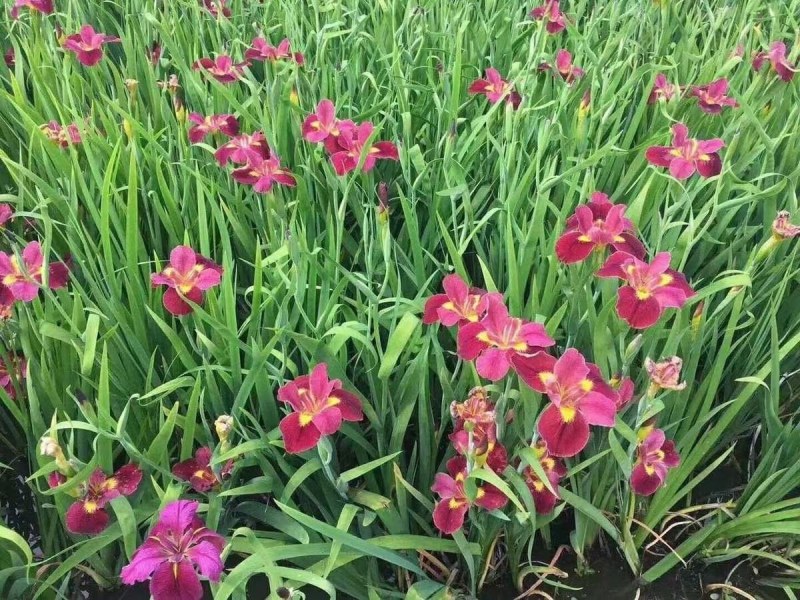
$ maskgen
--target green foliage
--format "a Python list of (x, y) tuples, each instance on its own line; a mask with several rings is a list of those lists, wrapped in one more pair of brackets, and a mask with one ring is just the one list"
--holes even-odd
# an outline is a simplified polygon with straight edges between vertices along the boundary
[[(16, 49), (16, 68), (0, 67), (0, 187), (17, 214), (0, 249), (18, 252), (27, 240), (40, 239), (50, 260), (70, 258), (74, 267), (69, 286), (17, 307), (1, 333), (6, 350), (25, 353), (30, 373), (16, 401), (1, 393), (0, 443), (29, 454), (47, 566), (37, 591), (65, 590), (69, 576), (84, 572), (104, 586), (112, 586), (161, 505), (191, 493), (169, 470), (203, 444), (215, 447), (214, 466), (236, 459), (234, 478), (203, 499), (209, 525), (229, 537), (229, 568), (214, 597), (243, 599), (248, 578), (263, 572), (271, 588), (308, 586), (361, 598), (448, 598), (448, 585), (475, 591), (492, 568), (499, 535), (515, 580), (554, 535), (553, 520), (568, 524), (571, 544), (584, 561), (600, 534), (616, 543), (632, 568), (640, 571), (644, 546), (678, 513), (707, 503), (709, 477), (745, 452), (744, 490), (732, 492), (667, 554), (642, 574), (651, 581), (689, 557), (772, 559), (788, 570), (779, 583), (800, 579), (790, 539), (798, 534), (796, 398), (791, 386), (800, 365), (799, 265), (797, 243), (783, 242), (766, 258), (757, 255), (778, 209), (797, 211), (800, 104), (798, 86), (750, 69), (748, 54), (796, 35), (800, 2), (651, 0), (562, 3), (574, 24), (554, 38), (523, 16), (532, 6), (520, 1), (459, 2), (388, 0), (231, 1), (232, 19), (215, 20), (193, 0), (57, 2), (57, 16), (1, 17), (2, 40)], [(431, 482), (448, 457), (449, 405), (480, 382), (472, 369), (457, 360), (452, 332), (420, 325), (422, 302), (451, 270), (484, 289), (502, 291), (513, 315), (545, 323), (559, 348), (577, 347), (607, 375), (628, 374), (645, 391), (644, 357), (682, 356), (688, 388), (655, 398), (652, 409), (683, 458), (653, 499), (632, 501), (627, 480), (641, 413), (626, 411), (610, 435), (599, 429), (581, 459), (572, 459), (556, 513), (537, 517), (522, 479), (509, 473), (502, 489), (512, 498), (506, 520), (488, 515), (452, 539), (440, 538), (431, 523)], [(666, 315), (643, 335), (639, 352), (625, 352), (635, 335), (615, 314), (615, 284), (591, 277), (596, 264), (565, 267), (552, 251), (567, 216), (597, 188), (626, 205), (650, 253), (668, 250), (699, 293), (687, 308)], [(215, 163), (210, 144), (188, 145), (184, 119), (158, 81), (178, 73), (187, 109), (204, 114), (236, 112), (244, 131), (262, 130), (299, 185), (260, 196), (237, 184)], [(284, 413), (275, 396), (279, 386), (322, 362), (364, 403), (365, 421), (347, 425), (316, 455), (285, 454), (277, 426)], [(136, 462), (147, 473), (136, 496), (114, 502), (111, 528), (89, 540), (65, 534), (62, 517), (72, 498), (47, 488), (45, 477), (55, 466), (37, 448), (54, 421), (61, 444), (80, 470), (72, 489), (94, 469)], [(321, 149), (301, 139), (301, 122), (323, 97), (333, 99), (340, 117), (374, 121), (378, 138), (399, 143), (400, 162), (381, 161), (373, 172), (337, 177)], [(225, 267), (221, 284), (192, 315), (178, 319), (166, 313), (148, 278), (163, 267), (173, 246), (186, 243)], [(722, 176), (679, 182), (644, 161), (646, 147), (667, 142), (672, 121), (683, 121), (698, 139), (724, 138)], [(259, 28), (275, 43), (285, 36), (307, 57), (304, 68), (289, 62), (255, 64), (242, 82), (226, 87), (189, 68), (195, 59), (228, 50), (238, 60)], [(711, 117), (686, 98), (650, 107), (647, 98), (657, 72), (679, 83), (704, 83), (726, 76), (741, 107)], [(511, 377), (489, 388), (516, 417), (503, 434), (509, 448), (528, 444), (544, 399)], [(60, 48), (53, 31), (56, 22), (69, 34), (85, 23), (122, 39), (95, 68), (84, 68)], [(520, 110), (466, 96), (468, 84), (494, 65), (524, 96)], [(0, 528), (0, 586), (15, 585), (6, 575), (33, 563), (25, 542)], [(571, 87), (536, 67), (564, 46), (588, 75)], [(85, 142), (62, 150), (45, 139), (38, 127), (52, 119), (80, 124)], [(233, 448), (218, 447), (213, 422), (221, 413), (235, 416)], [(378, 211), (377, 183), (389, 184), (390, 215)], [(155, 39), (165, 48), (162, 62), (153, 68), (146, 53)], [(579, 109), (586, 92), (592, 94), (588, 112)], [(744, 43), (744, 58), (731, 54)]]

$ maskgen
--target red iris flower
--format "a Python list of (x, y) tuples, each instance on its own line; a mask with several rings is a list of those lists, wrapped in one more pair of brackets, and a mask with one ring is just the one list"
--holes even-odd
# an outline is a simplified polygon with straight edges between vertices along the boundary
[(331, 161), (338, 176), (342, 176), (356, 169), (363, 153), (365, 156), (362, 171), (367, 172), (373, 169), (378, 159), (399, 160), (398, 150), (394, 143), (387, 141), (379, 141), (367, 146), (368, 140), (373, 133), (374, 127), (372, 123), (366, 122), (353, 127), (342, 129), (340, 135), (335, 138), (338, 148), (331, 152)]
[(658, 253), (650, 264), (624, 252), (616, 252), (610, 256), (597, 275), (604, 278), (620, 278), (626, 283), (618, 292), (617, 311), (620, 317), (632, 327), (639, 329), (647, 328), (656, 323), (666, 308), (681, 308), (695, 293), (688, 284), (683, 274), (669, 268), (671, 257), (669, 252)]
[(212, 450), (208, 447), (201, 447), (195, 453), (194, 457), (181, 462), (173, 466), (172, 473), (180, 479), (188, 482), (195, 491), (203, 493), (221, 485), (222, 481), (229, 476), (233, 469), (234, 464), (231, 459), (220, 469), (219, 476), (214, 472), (210, 465), (212, 454)]
[(494, 382), (502, 379), (512, 368), (516, 370), (529, 359), (529, 355), (555, 343), (541, 324), (529, 322), (510, 316), (500, 294), (494, 293), (486, 295), (488, 305), (486, 315), (478, 322), (471, 322), (461, 327), (457, 336), (458, 355), (465, 360), (475, 360), (478, 374)]
[(519, 106), (522, 99), (520, 95), (513, 90), (513, 84), (502, 79), (500, 74), (495, 68), (487, 68), (485, 72), (485, 79), (476, 79), (467, 90), (469, 95), (483, 94), (488, 99), (490, 103), (495, 104), (504, 99), (516, 110)]
[(45, 124), (40, 126), (40, 129), (49, 140), (62, 148), (66, 148), (70, 145), (78, 144), (82, 143), (82, 137), (78, 128), (75, 123), (70, 124), (65, 127), (60, 124), (57, 121), (53, 120)]
[(118, 37), (106, 35), (95, 31), (91, 25), (83, 25), (79, 33), (68, 36), (62, 45), (65, 49), (74, 53), (79, 62), (85, 66), (94, 66), (103, 58), (103, 46), (108, 43), (117, 43), (121, 41)]
[(263, 37), (257, 37), (252, 40), (251, 45), (245, 53), (245, 59), (259, 61), (275, 61), (291, 59), (295, 61), (298, 65), (303, 65), (305, 61), (303, 53), (298, 52), (292, 53), (289, 38), (284, 38), (277, 47), (273, 46)]
[(680, 463), (680, 458), (675, 448), (674, 442), (666, 439), (665, 433), (660, 429), (649, 427), (639, 434), (642, 438), (637, 449), (637, 458), (631, 473), (630, 481), (632, 490), (637, 494), (643, 496), (649, 496), (655, 493), (664, 483), (669, 469), (677, 467)]
[(691, 94), (698, 99), (699, 107), (705, 112), (711, 114), (720, 114), (724, 107), (738, 107), (739, 103), (733, 98), (727, 96), (727, 92), (729, 87), (729, 83), (727, 79), (723, 78), (706, 85), (692, 87)]
[(4, 285), (0, 284), (0, 321), (4, 321), (10, 319), (13, 314), (13, 305), (15, 301), (14, 295), (9, 288)]
[(339, 148), (337, 140), (343, 131), (349, 131), (355, 127), (355, 123), (350, 120), (340, 120), (336, 118), (334, 103), (327, 99), (322, 99), (316, 107), (316, 112), (309, 115), (305, 120), (302, 126), (303, 137), (310, 142), (324, 144), (329, 153), (337, 152)]
[(129, 564), (122, 569), (121, 580), (127, 585), (150, 580), (150, 594), (154, 600), (201, 600), (205, 594), (197, 572), (213, 582), (218, 582), (224, 568), (221, 554), (226, 544), (225, 539), (215, 532), (210, 530), (196, 514), (200, 503), (184, 500), (169, 502), (164, 508), (145, 542), (136, 550)]
[(248, 164), (252, 162), (257, 162), (270, 156), (270, 150), (267, 140), (262, 132), (255, 132), (252, 134), (244, 134), (234, 137), (218, 148), (215, 153), (215, 158), (220, 166), (224, 166), (229, 161), (238, 164)]
[(11, 47), (4, 53), (4, 61), (8, 69), (14, 69), (16, 62), (15, 48)]
[(664, 74), (658, 74), (655, 79), (655, 81), (648, 100), (649, 105), (662, 100), (668, 101), (672, 99), (675, 94), (679, 92), (680, 89), (678, 85), (669, 83)]
[(171, 251), (169, 263), (162, 272), (151, 274), (152, 287), (168, 286), (163, 298), (163, 305), (172, 315), (181, 316), (191, 313), (194, 309), (183, 299), (187, 299), (196, 304), (202, 304), (205, 291), (220, 284), (223, 268), (202, 255), (198, 254), (191, 248), (187, 246), (178, 246)]
[(698, 140), (688, 137), (688, 128), (682, 123), (677, 123), (672, 127), (673, 139), (673, 146), (653, 146), (647, 149), (646, 158), (653, 166), (668, 167), (672, 176), (680, 180), (687, 179), (697, 171), (703, 177), (711, 177), (719, 174), (722, 169), (722, 163), (718, 151), (726, 145), (723, 140), (717, 138), (709, 140)]
[(486, 311), (488, 303), (484, 294), (472, 292), (466, 283), (457, 274), (450, 274), (444, 278), (442, 284), (445, 293), (433, 295), (427, 300), (424, 308), (423, 319), (423, 324), (432, 324), (439, 322), (448, 327), (479, 321)]
[[(562, 49), (557, 52), (555, 62), (555, 70), (562, 78), (566, 83), (570, 84), (585, 75), (585, 71), (572, 63), (572, 56), (569, 51)], [(539, 70), (544, 71), (554, 69), (549, 63), (543, 63), (539, 66)]]
[(280, 162), (277, 156), (271, 155), (266, 158), (259, 157), (257, 160), (253, 160), (243, 167), (233, 170), (232, 175), (233, 179), (240, 183), (252, 186), (255, 192), (260, 193), (267, 193), (271, 191), (274, 184), (292, 187), (296, 187), (296, 179), (291, 173), (280, 166)]
[(566, 468), (562, 460), (554, 457), (550, 454), (544, 441), (539, 440), (532, 448), (542, 467), (553, 490), (549, 490), (545, 484), (531, 467), (527, 466), (522, 473), (523, 477), (532, 496), (537, 514), (548, 514), (553, 510), (559, 498), (558, 491), (558, 486), (562, 478), (566, 476)]
[(81, 489), (81, 498), (70, 506), (66, 514), (66, 525), (69, 532), (79, 534), (99, 534), (108, 526), (109, 516), (105, 509), (106, 505), (112, 500), (120, 496), (129, 496), (136, 492), (142, 477), (142, 471), (135, 464), (128, 464), (119, 469), (113, 476), (107, 477), (101, 469), (96, 469)]
[(28, 371), (27, 362), (23, 356), (11, 354), (4, 359), (0, 357), (0, 386), (12, 400), (17, 398), (17, 387), (22, 388), (24, 381), (27, 377)]
[(198, 60), (191, 66), (195, 70), (204, 70), (221, 83), (226, 84), (234, 83), (243, 77), (243, 68), (249, 66), (249, 62), (234, 63), (232, 58), (227, 55), (219, 55), (214, 59), (206, 57)]
[(294, 410), (281, 420), (279, 427), (284, 439), (285, 451), (294, 454), (304, 452), (316, 446), (322, 436), (331, 435), (339, 430), (343, 421), (357, 422), (363, 419), (362, 407), (358, 398), (353, 394), (342, 389), (342, 383), (339, 379), (329, 380), (327, 364), (321, 363), (316, 366), (310, 375), (299, 377), (280, 388), (276, 397)]
[(501, 491), (491, 484), (485, 484), (478, 486), (474, 500), (470, 500), (467, 495), (464, 484), (467, 475), (466, 470), (466, 458), (458, 456), (449, 460), (447, 464), (447, 473), (437, 473), (431, 490), (439, 496), (433, 511), (433, 523), (444, 534), (451, 535), (463, 527), (464, 520), (470, 506), (474, 505), (489, 511), (502, 509), (507, 503), (507, 498)]
[(44, 259), (39, 242), (29, 242), (21, 253), (22, 262), (21, 266), (17, 256), (0, 252), (0, 283), (9, 290), (14, 299), (24, 302), (29, 302), (36, 298), (39, 290), (43, 286), (42, 277), (45, 268), (49, 269), (48, 286), (51, 290), (66, 287), (69, 276), (69, 269), (66, 263), (51, 263), (48, 268), (44, 263)]
[(461, 403), (453, 402), (450, 408), (454, 422), (454, 432), (448, 437), (459, 454), (472, 456), (479, 465), (489, 464), (490, 468), (498, 473), (503, 471), (507, 462), (507, 455), (504, 447), (497, 442), (496, 410), (494, 404), (490, 400), (484, 388), (479, 387), (472, 390), (467, 400)]
[(6, 224), (10, 221), (14, 214), (13, 210), (11, 206), (5, 203), (0, 203), (0, 229), (5, 228)]
[(635, 391), (635, 386), (632, 380), (627, 377), (620, 378), (620, 375), (615, 375), (608, 384), (615, 393), (615, 401), (618, 412), (627, 406), (633, 399)]
[(193, 144), (199, 143), (208, 135), (212, 135), (216, 133), (221, 133), (228, 137), (233, 137), (237, 135), (239, 131), (239, 123), (233, 114), (224, 114), (204, 116), (194, 112), (189, 114), (188, 120), (195, 124), (190, 128), (188, 132), (189, 141)]
[(53, 0), (16, 0), (10, 11), (11, 18), (15, 20), (17, 19), (21, 8), (27, 8), (32, 11), (39, 12), (45, 15), (53, 14), (54, 10)]
[(617, 410), (617, 394), (602, 378), (596, 365), (589, 364), (576, 349), (568, 349), (558, 360), (544, 353), (535, 354), (520, 373), (524, 381), (535, 390), (548, 395), (551, 404), (541, 413), (537, 430), (552, 455), (562, 457), (573, 457), (584, 449), (590, 437), (590, 425), (613, 427)]
[(624, 216), (626, 206), (622, 204), (612, 204), (606, 194), (594, 191), (588, 204), (579, 205), (572, 216), (566, 222), (567, 229), (558, 240), (555, 248), (558, 259), (567, 264), (579, 262), (586, 258), (595, 250), (603, 251), (609, 245), (618, 250), (627, 252), (638, 257), (645, 257), (645, 248), (635, 235), (635, 229), (632, 222)]
[(215, 18), (219, 19), (220, 17), (229, 18), (232, 16), (232, 11), (227, 5), (227, 0), (200, 0), (199, 4)]
[(787, 49), (785, 43), (778, 41), (774, 41), (771, 46), (769, 52), (760, 52), (755, 55), (752, 62), (752, 66), (756, 71), (760, 71), (765, 63), (769, 62), (772, 68), (784, 82), (790, 82), (793, 78), (798, 69), (787, 60)]
[(547, 0), (544, 4), (533, 9), (530, 13), (530, 18), (534, 20), (547, 20), (546, 29), (549, 34), (557, 34), (564, 30), (566, 26), (566, 19), (560, 8), (560, 4), (559, 0)]

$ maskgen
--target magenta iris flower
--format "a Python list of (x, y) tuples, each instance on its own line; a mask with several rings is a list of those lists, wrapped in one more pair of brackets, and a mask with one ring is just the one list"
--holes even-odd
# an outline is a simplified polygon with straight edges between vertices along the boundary
[(224, 567), (221, 556), (225, 541), (223, 537), (208, 528), (196, 514), (199, 502), (180, 500), (170, 503), (164, 509), (146, 541), (135, 552), (130, 563), (121, 570), (121, 581), (127, 585), (149, 580), (151, 594), (154, 600), (199, 600), (204, 596), (199, 574), (214, 582), (218, 582)]

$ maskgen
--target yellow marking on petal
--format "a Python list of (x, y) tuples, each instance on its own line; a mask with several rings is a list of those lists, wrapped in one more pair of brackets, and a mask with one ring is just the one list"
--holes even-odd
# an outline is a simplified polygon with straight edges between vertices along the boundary
[(547, 384), (555, 380), (555, 374), (552, 372), (544, 371), (539, 373), (539, 379), (543, 384)]
[(178, 288), (183, 295), (186, 295), (195, 287), (193, 283), (186, 283), (188, 284), (183, 284), (178, 286)]
[(334, 407), (340, 404), (342, 400), (338, 398), (333, 396), (330, 396), (327, 401), (326, 406), (326, 408)]
[(642, 300), (646, 300), (650, 298), (651, 296), (651, 292), (645, 288), (638, 288), (636, 291), (636, 295), (637, 299)]
[(555, 460), (552, 458), (547, 458), (543, 460), (541, 460), (541, 464), (545, 471), (550, 471), (554, 469), (555, 467)]
[(594, 386), (594, 384), (591, 380), (587, 379), (585, 379), (580, 382), (580, 386), (583, 391), (588, 392), (592, 390)]
[(455, 479), (457, 482), (461, 482), (463, 481), (465, 477), (463, 472), (461, 472), (456, 474)]
[(651, 465), (647, 464), (644, 465), (645, 472), (646, 472), (648, 476), (652, 476), (655, 472), (655, 470)]
[(676, 157), (681, 157), (682, 155), (682, 153), (680, 149), (674, 149), (670, 150), (669, 154)]
[(545, 488), (544, 483), (538, 480), (533, 482), (533, 487), (536, 492), (540, 492), (544, 491)]
[(673, 282), (674, 278), (672, 275), (666, 274), (662, 274), (660, 277), (658, 286), (664, 286), (668, 285)]
[(698, 156), (698, 160), (705, 161), (703, 162), (710, 160), (710, 155), (706, 154), (701, 154)]
[(314, 415), (308, 412), (300, 412), (299, 423), (301, 427), (305, 427), (309, 425), (313, 421)]
[(116, 478), (114, 477), (109, 477), (103, 484), (103, 489), (108, 490), (112, 490), (118, 487), (118, 482)]
[(372, 154), (376, 154), (380, 152), (380, 149), (374, 146), (369, 149), (369, 153)]
[(616, 243), (621, 243), (625, 241), (625, 239), (621, 236), (614, 236), (613, 241)]
[(648, 425), (639, 429), (637, 433), (637, 440), (642, 443), (650, 434), (653, 431), (654, 427), (653, 425)]
[(456, 510), (462, 506), (463, 502), (454, 498), (449, 500), (448, 507), (452, 510)]
[(661, 450), (659, 450), (654, 453), (656, 461), (663, 461), (665, 457), (665, 453)]
[(176, 580), (178, 580), (178, 569), (179, 563), (174, 563), (173, 566), (173, 575)]
[(527, 342), (521, 341), (517, 342), (515, 342), (512, 347), (515, 350), (519, 352), (523, 352), (527, 350), (528, 346)]
[(98, 509), (99, 508), (96, 502), (92, 501), (88, 501), (84, 502), (84, 509), (86, 513), (90, 514), (94, 514)]
[(206, 471), (204, 470), (198, 470), (193, 473), (192, 477), (203, 479), (206, 477)]
[(490, 339), (488, 333), (484, 331), (479, 333), (476, 337), (479, 341), (486, 343), (490, 343)]
[(625, 271), (628, 275), (632, 275), (636, 270), (636, 266), (634, 264), (630, 264), (625, 267)]
[(453, 302), (449, 301), (441, 305), (442, 309), (450, 311), (454, 311), (455, 309)]
[(476, 496), (476, 500), (479, 500), (485, 496), (485, 492), (482, 488), (478, 488), (477, 491)]
[(577, 238), (578, 240), (579, 241), (585, 243), (589, 243), (592, 241), (590, 237), (586, 235), (582, 235)]
[(571, 423), (575, 418), (577, 413), (574, 407), (560, 407), (560, 411), (562, 419), (565, 423)]

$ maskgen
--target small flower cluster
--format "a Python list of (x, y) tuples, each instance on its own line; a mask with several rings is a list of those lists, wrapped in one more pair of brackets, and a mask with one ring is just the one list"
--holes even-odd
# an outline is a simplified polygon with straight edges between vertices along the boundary
[(624, 216), (626, 208), (623, 204), (612, 204), (607, 195), (595, 191), (589, 204), (579, 205), (566, 223), (566, 230), (556, 243), (556, 254), (560, 261), (570, 264), (582, 261), (596, 251), (603, 252), (608, 245), (615, 249), (595, 275), (602, 278), (618, 278), (626, 284), (618, 291), (617, 314), (632, 327), (638, 329), (647, 328), (655, 324), (667, 308), (681, 308), (695, 293), (688, 284), (684, 275), (670, 268), (671, 256), (669, 252), (658, 253), (650, 264), (644, 260), (646, 252), (643, 245), (636, 236), (633, 223)]
[(370, 122), (356, 123), (348, 119), (343, 120), (336, 117), (334, 103), (324, 98), (318, 105), (315, 112), (307, 116), (302, 126), (303, 137), (309, 142), (322, 144), (329, 155), (332, 164), (337, 175), (342, 176), (357, 169), (363, 158), (362, 172), (372, 171), (378, 159), (399, 160), (398, 150), (395, 144), (389, 141), (371, 141), (375, 126)]

